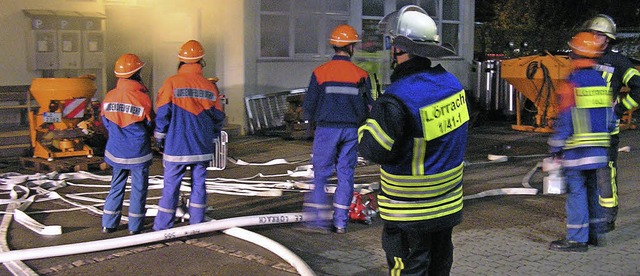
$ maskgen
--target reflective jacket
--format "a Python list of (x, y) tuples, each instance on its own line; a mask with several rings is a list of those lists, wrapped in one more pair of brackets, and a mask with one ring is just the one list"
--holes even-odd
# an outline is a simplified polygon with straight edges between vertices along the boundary
[(562, 164), (564, 169), (579, 170), (585, 170), (606, 167), (609, 159), (607, 154), (610, 143), (610, 135), (616, 128), (616, 119), (611, 106), (611, 95), (607, 82), (602, 78), (602, 74), (594, 69), (595, 63), (587, 58), (572, 62), (575, 69), (559, 87), (558, 94), (562, 96), (558, 116), (554, 124), (554, 133), (549, 139), (548, 143), (551, 147), (551, 153), (562, 153)]
[(457, 79), (440, 66), (430, 67), (429, 60), (415, 57), (395, 68), (394, 76), (403, 73), (388, 87), (385, 93), (374, 103), (370, 118), (359, 128), (360, 152), (365, 158), (381, 164), (381, 191), (378, 197), (381, 218), (385, 220), (402, 222), (417, 221), (431, 221), (439, 227), (452, 227), (460, 222), (463, 203), (462, 179), (463, 175), (463, 161), (467, 140), (468, 113), (465, 92)]
[(201, 64), (193, 63), (191, 64), (183, 64), (178, 70), (177, 74), (166, 79), (158, 93), (156, 103), (157, 111), (156, 126), (154, 135), (155, 139), (165, 139), (163, 161), (185, 164), (208, 161), (212, 159), (214, 151), (214, 140), (219, 137), (225, 115), (220, 102), (218, 88), (211, 82), (203, 77)]
[(116, 88), (108, 92), (103, 100), (101, 114), (102, 120), (105, 127), (108, 131), (108, 138), (105, 150), (105, 161), (112, 166), (117, 166), (128, 168), (145, 165), (150, 163), (153, 158), (150, 143), (150, 138), (152, 130), (153, 114), (152, 104), (150, 98), (147, 94), (147, 88), (135, 80), (119, 78), (117, 82)]
[(316, 126), (341, 128), (346, 127), (357, 128), (361, 122), (365, 119), (368, 110), (373, 101), (370, 94), (371, 88), (371, 83), (367, 72), (351, 62), (349, 57), (336, 55), (330, 61), (325, 63), (314, 70), (309, 85), (303, 104), (303, 109), (305, 113), (305, 118), (316, 123)]
[[(621, 54), (607, 50), (602, 57), (598, 60), (599, 65), (596, 66), (596, 69), (601, 72), (603, 77), (611, 88), (613, 99), (619, 102), (617, 108), (623, 111), (638, 107), (640, 102), (640, 72), (636, 69), (628, 58)], [(619, 98), (622, 87), (629, 87), (629, 93), (625, 94), (625, 97)]]

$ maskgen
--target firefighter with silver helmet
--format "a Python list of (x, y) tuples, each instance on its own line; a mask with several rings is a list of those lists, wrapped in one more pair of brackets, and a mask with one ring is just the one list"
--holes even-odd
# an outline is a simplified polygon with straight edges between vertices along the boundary
[(107, 93), (103, 101), (101, 113), (103, 123), (109, 134), (104, 154), (105, 160), (113, 169), (110, 191), (105, 200), (102, 219), (102, 232), (107, 233), (115, 232), (120, 222), (126, 184), (129, 174), (131, 177), (131, 183), (130, 202), (128, 210), (128, 228), (130, 234), (137, 234), (142, 230), (144, 217), (146, 212), (145, 208), (148, 186), (149, 167), (152, 162), (151, 136), (153, 129), (153, 107), (147, 89), (142, 82), (140, 71), (144, 64), (137, 55), (128, 53), (119, 57), (115, 64), (114, 74), (118, 79), (115, 88)]
[(158, 92), (156, 103), (157, 115), (154, 136), (158, 145), (163, 151), (164, 173), (164, 185), (159, 203), (158, 212), (153, 225), (153, 230), (163, 230), (173, 227), (176, 212), (179, 202), (179, 196), (181, 181), (188, 167), (191, 169), (191, 190), (188, 207), (189, 223), (194, 224), (204, 222), (204, 216), (207, 206), (207, 197), (205, 183), (207, 168), (215, 150), (214, 140), (220, 137), (225, 116), (221, 103), (216, 85), (203, 76), (204, 58), (205, 53), (201, 44), (195, 40), (189, 40), (183, 44), (178, 53), (179, 64), (177, 74), (166, 79)]
[[(355, 44), (360, 41), (359, 37), (355, 29), (348, 25), (339, 25), (332, 32), (329, 42), (334, 48), (335, 54), (331, 60), (319, 66), (313, 71), (303, 105), (305, 119), (315, 124), (314, 139), (312, 149), (313, 156), (312, 161), (314, 172), (314, 189), (305, 199), (303, 206), (303, 211), (319, 215), (317, 220), (306, 224), (302, 230), (323, 231), (332, 230), (337, 233), (346, 233), (349, 219), (348, 213), (352, 202), (355, 169), (357, 162), (357, 133), (358, 127), (365, 118), (373, 101), (370, 94), (371, 84), (368, 73), (351, 62), (355, 49)], [(332, 205), (325, 192), (325, 186), (335, 170), (338, 180)], [(322, 214), (333, 210), (333, 218), (330, 222), (322, 218)]]
[[(588, 31), (605, 39), (605, 49), (603, 54), (598, 60), (599, 65), (596, 69), (601, 72), (611, 89), (614, 104), (614, 110), (619, 120), (627, 110), (632, 110), (638, 107), (640, 102), (640, 73), (626, 56), (612, 50), (610, 45), (616, 40), (616, 25), (612, 18), (603, 14), (599, 14), (584, 22), (582, 27), (583, 31)], [(609, 149), (609, 167), (611, 170), (611, 180), (609, 184), (599, 187), (600, 195), (599, 203), (605, 208), (607, 216), (607, 232), (615, 229), (615, 223), (617, 215), (619, 201), (617, 191), (617, 160), (619, 141), (619, 129), (616, 129), (611, 137), (611, 146)], [(629, 88), (629, 92), (623, 96), (619, 93), (623, 87)]]
[(439, 65), (432, 67), (430, 58), (455, 55), (453, 51), (441, 46), (436, 23), (421, 7), (409, 5), (384, 17), (380, 23), (380, 27), (389, 43), (394, 67), (390, 85), (374, 104), (369, 118), (359, 129), (360, 144), (359, 151), (366, 158), (381, 165), (381, 188), (378, 198), (379, 213), (384, 222), (382, 244), (391, 275), (449, 275), (453, 260), (452, 230), (462, 221), (463, 197), (463, 159), (467, 145), (468, 112), (465, 91), (457, 78)]

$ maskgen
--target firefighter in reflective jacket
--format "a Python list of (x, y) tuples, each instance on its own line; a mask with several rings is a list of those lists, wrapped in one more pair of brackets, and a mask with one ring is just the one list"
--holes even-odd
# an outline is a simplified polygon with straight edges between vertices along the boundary
[[(634, 109), (638, 107), (640, 102), (640, 74), (627, 57), (619, 53), (612, 51), (610, 45), (616, 38), (616, 25), (612, 18), (603, 14), (599, 14), (590, 19), (583, 24), (583, 30), (592, 32), (606, 40), (605, 51), (598, 61), (599, 65), (595, 68), (601, 72), (607, 83), (611, 88), (612, 98), (616, 103), (613, 110), (620, 119), (625, 111)], [(599, 202), (605, 209), (607, 216), (607, 231), (612, 231), (615, 227), (615, 222), (617, 215), (618, 204), (617, 185), (617, 160), (619, 141), (619, 130), (616, 130), (611, 136), (611, 146), (609, 149), (609, 165), (612, 175), (610, 184), (599, 187), (600, 195)], [(628, 87), (630, 92), (621, 97), (620, 92), (622, 87)]]
[[(322, 231), (332, 228), (335, 233), (345, 233), (349, 219), (348, 214), (353, 195), (354, 175), (357, 159), (357, 130), (360, 123), (365, 119), (372, 102), (370, 93), (371, 85), (367, 72), (351, 62), (356, 43), (360, 41), (355, 29), (348, 25), (339, 25), (332, 32), (329, 42), (333, 47), (336, 53), (331, 60), (317, 67), (313, 72), (303, 104), (305, 118), (315, 123), (314, 141), (312, 148), (312, 161), (314, 172), (314, 189), (305, 199), (303, 211), (317, 214), (320, 218), (314, 222), (306, 224), (307, 228)], [(331, 207), (325, 191), (325, 187), (335, 168), (337, 174), (338, 182)], [(334, 211), (332, 225), (327, 225), (322, 214), (330, 211)]]
[(149, 167), (152, 161), (151, 138), (153, 118), (152, 104), (147, 89), (142, 83), (140, 71), (144, 64), (135, 54), (124, 54), (115, 63), (115, 74), (118, 79), (116, 88), (108, 92), (104, 98), (101, 113), (103, 123), (109, 134), (104, 155), (106, 163), (113, 167), (113, 172), (110, 191), (105, 200), (102, 219), (103, 232), (110, 233), (115, 231), (120, 222), (126, 184), (130, 173), (131, 181), (130, 204), (128, 210), (128, 227), (130, 234), (136, 234), (142, 230), (148, 186)]
[(207, 204), (207, 196), (205, 187), (206, 169), (214, 153), (214, 140), (220, 136), (224, 117), (217, 87), (203, 76), (202, 70), (205, 64), (203, 58), (205, 54), (202, 46), (198, 41), (190, 40), (181, 47), (178, 57), (180, 61), (177, 74), (166, 79), (158, 93), (156, 102), (157, 110), (156, 126), (154, 136), (159, 147), (163, 149), (164, 175), (164, 185), (153, 230), (161, 230), (171, 228), (174, 222), (176, 210), (179, 203), (180, 184), (188, 166), (191, 166), (191, 190), (188, 207), (189, 223), (194, 224), (203, 222)]
[(458, 79), (441, 66), (432, 67), (429, 58), (456, 55), (452, 51), (439, 45), (436, 24), (421, 7), (410, 5), (388, 15), (380, 22), (380, 27), (390, 41), (393, 64), (397, 64), (391, 76), (391, 84), (374, 104), (369, 119), (359, 128), (360, 152), (364, 157), (381, 165), (381, 190), (378, 196), (378, 204), (380, 215), (384, 222), (382, 241), (391, 275), (449, 275), (453, 260), (452, 230), (462, 221), (463, 198), (463, 158), (466, 150), (468, 122), (469, 118), (465, 93)]
[(551, 242), (549, 249), (556, 251), (566, 251), (583, 252), (588, 250), (588, 244), (602, 245), (606, 226), (604, 210), (598, 202), (597, 182), (610, 183), (610, 171), (608, 165), (608, 150), (610, 142), (610, 133), (616, 129), (615, 116), (611, 107), (611, 95), (607, 83), (602, 77), (601, 73), (595, 70), (596, 64), (595, 59), (602, 54), (604, 39), (588, 32), (580, 32), (568, 43), (573, 52), (570, 54), (573, 70), (559, 88), (557, 93), (560, 97), (558, 117), (554, 124), (554, 133), (548, 141), (552, 154), (560, 159), (567, 183), (568, 193), (566, 201), (566, 238)]

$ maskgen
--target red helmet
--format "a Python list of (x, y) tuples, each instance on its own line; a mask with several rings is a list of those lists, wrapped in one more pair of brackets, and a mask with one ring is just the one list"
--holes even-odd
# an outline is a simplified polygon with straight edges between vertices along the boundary
[(202, 59), (205, 54), (202, 45), (198, 41), (194, 40), (189, 40), (181, 46), (178, 56), (179, 60), (186, 63), (195, 63)]
[(360, 42), (359, 36), (354, 28), (348, 25), (339, 25), (333, 30), (330, 38), (329, 43), (337, 47), (343, 47), (352, 43)]
[(580, 32), (573, 37), (568, 43), (569, 47), (571, 48), (572, 52), (580, 56), (591, 58), (596, 58), (601, 56), (604, 50), (604, 47), (606, 42), (606, 38), (594, 34), (590, 32)]
[(146, 64), (141, 61), (139, 57), (134, 54), (129, 53), (121, 55), (117, 61), (116, 60), (114, 72), (117, 78), (129, 78), (139, 70)]

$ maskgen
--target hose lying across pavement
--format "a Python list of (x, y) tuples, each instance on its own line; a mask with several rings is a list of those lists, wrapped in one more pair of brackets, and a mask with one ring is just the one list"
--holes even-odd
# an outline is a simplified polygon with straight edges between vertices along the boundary
[[(12, 261), (36, 259), (92, 252), (100, 250), (108, 250), (174, 239), (191, 235), (228, 229), (234, 229), (230, 231), (246, 239), (247, 232), (242, 233), (234, 227), (277, 224), (301, 222), (314, 220), (316, 216), (310, 213), (281, 213), (279, 214), (259, 215), (230, 218), (174, 228), (146, 233), (130, 236), (71, 244), (27, 249), (14, 250), (0, 253), (0, 262), (4, 263)], [(285, 248), (277, 248), (280, 254), (288, 255), (285, 259), (302, 275), (315, 275), (305, 262), (300, 260), (293, 254)], [(275, 243), (271, 243), (266, 240), (256, 236), (252, 237), (258, 238), (263, 246), (273, 247)], [(324, 218), (326, 219), (332, 217), (328, 212)]]

